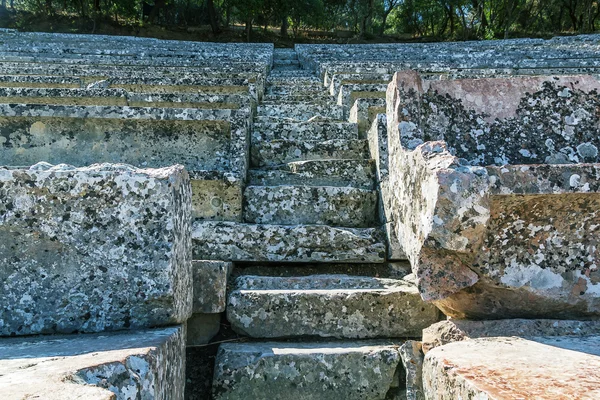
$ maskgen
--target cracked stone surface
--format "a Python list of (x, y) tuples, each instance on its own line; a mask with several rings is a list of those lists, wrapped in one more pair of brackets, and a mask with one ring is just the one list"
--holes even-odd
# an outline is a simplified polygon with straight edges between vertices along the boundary
[(190, 316), (192, 306), (190, 245), (191, 195), (189, 177), (181, 165), (160, 169), (138, 169), (125, 165), (100, 164), (79, 168), (62, 165), (37, 164), (29, 169), (0, 169), (0, 257), (0, 272), (2, 287), (0, 294), (0, 335), (24, 335), (48, 333), (94, 332), (165, 325), (183, 322)]
[(387, 392), (397, 385), (396, 371), (401, 363), (397, 345), (384, 342), (363, 341), (359, 342), (290, 343), (274, 343), (222, 344), (217, 355), (213, 392), (215, 399), (253, 399), (336, 400), (342, 398), (352, 400), (366, 400), (385, 399)]
[(17, 400), (31, 398), (41, 398), (49, 400), (82, 399), (107, 400), (124, 400), (138, 398), (160, 400), (183, 400), (185, 377), (185, 329), (181, 327), (164, 328), (123, 333), (110, 333), (58, 336), (49, 336), (18, 338), (0, 338), (0, 385), (3, 400)]
[[(396, 232), (419, 280), (419, 289), (424, 299), (435, 302), (445, 314), (459, 318), (487, 319), (492, 318), (590, 318), (600, 314), (600, 292), (597, 287), (596, 249), (597, 201), (595, 165), (581, 164), (477, 166), (455, 156), (444, 141), (430, 141), (411, 148), (401, 141), (419, 131), (420, 103), (412, 101), (410, 95), (419, 82), (415, 73), (405, 72), (396, 75), (396, 80), (388, 92), (388, 123), (391, 172), (388, 184), (391, 195), (388, 209), (393, 210), (391, 218), (396, 224)], [(538, 131), (538, 143), (544, 143), (544, 135)], [(515, 104), (524, 104), (520, 97), (512, 98)], [(513, 88), (522, 79), (514, 77)], [(524, 88), (530, 83), (529, 78), (524, 78)], [(460, 82), (459, 88), (472, 87)], [(573, 82), (580, 82), (580, 77), (572, 77)], [(534, 80), (536, 85), (546, 85), (542, 82)], [(460, 98), (468, 96), (461, 91)]]
[(236, 279), (228, 299), (227, 316), (235, 331), (253, 337), (266, 338), (302, 336), (312, 336), (348, 338), (404, 337), (420, 336), (422, 329), (438, 320), (438, 309), (422, 301), (414, 284), (408, 280), (362, 277), (343, 275), (312, 275), (303, 277), (242, 276)]
[(549, 399), (568, 398), (593, 399), (600, 396), (600, 336), (595, 336), (573, 338), (569, 337), (538, 337), (529, 340), (505, 337), (476, 339), (448, 344), (429, 351), (424, 360), (423, 372), (424, 392), (427, 399), (451, 400), (461, 398), (472, 398), (509, 399), (522, 398)]

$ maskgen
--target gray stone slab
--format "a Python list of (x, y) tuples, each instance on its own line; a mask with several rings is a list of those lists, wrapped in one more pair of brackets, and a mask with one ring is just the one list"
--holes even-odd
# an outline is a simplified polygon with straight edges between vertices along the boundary
[(399, 349), (401, 356), (403, 366), (406, 373), (406, 400), (423, 400), (424, 398), (422, 376), (422, 371), (424, 356), (422, 350), (421, 342), (413, 341), (411, 340), (404, 343)]
[(366, 140), (353, 140), (337, 139), (318, 142), (319, 141), (281, 140), (274, 140), (270, 142), (261, 143), (251, 147), (251, 166), (258, 167), (273, 166), (296, 161), (328, 159), (364, 159), (368, 158), (368, 144)]
[(379, 263), (385, 260), (385, 239), (380, 229), (368, 228), (361, 229), (351, 228), (338, 228), (321, 225), (265, 225), (239, 224), (227, 222), (195, 221), (192, 232), (194, 259), (241, 261), (333, 262), (364, 263)]
[(185, 329), (181, 327), (164, 328), (123, 333), (114, 333), (16, 338), (0, 338), (0, 386), (3, 400), (17, 400), (31, 398), (41, 398), (49, 400), (89, 399), (100, 400), (123, 400), (137, 398), (164, 400), (183, 400), (185, 381)]
[(341, 275), (313, 275), (298, 277), (243, 276), (236, 279), (228, 298), (227, 316), (234, 330), (242, 334), (258, 338), (313, 336), (345, 338), (409, 337), (420, 336), (423, 328), (438, 320), (439, 313), (435, 307), (422, 301), (414, 283), (403, 280)]
[(397, 376), (396, 372), (400, 364), (400, 357), (396, 345), (380, 342), (362, 341), (364, 342), (288, 343), (274, 343), (222, 344), (217, 355), (215, 376), (213, 383), (214, 399), (258, 399), (322, 400), (355, 399), (366, 400), (385, 399), (387, 393), (395, 390)]
[(600, 397), (600, 336), (581, 338), (540, 338), (529, 340), (505, 337), (477, 339), (447, 344), (429, 351), (425, 358), (423, 369), (425, 399), (489, 398), (504, 399), (524, 398), (529, 399), (592, 399)]
[(0, 335), (23, 335), (48, 333), (94, 332), (165, 325), (183, 322), (190, 316), (192, 306), (190, 245), (191, 195), (189, 178), (182, 166), (143, 170), (124, 165), (99, 164), (83, 168), (37, 165), (29, 169), (0, 169), (0, 210), (3, 216), (0, 222), (0, 270), (2, 286), (0, 293)]
[(250, 223), (292, 225), (315, 224), (361, 228), (372, 227), (378, 225), (377, 210), (377, 191), (348, 187), (322, 186), (247, 186), (244, 192), (244, 221)]
[(279, 101), (280, 102), (268, 103), (263, 103), (257, 107), (257, 114), (261, 116), (277, 117), (297, 120), (298, 121), (307, 121), (314, 117), (322, 117), (329, 118), (333, 120), (343, 120), (344, 117), (343, 108), (335, 104), (316, 104), (313, 102), (286, 103)]
[(504, 337), (515, 336), (527, 338), (536, 337), (561, 337), (565, 336), (578, 337), (600, 335), (600, 321), (585, 321), (542, 319), (509, 319), (505, 320), (476, 321), (466, 320), (448, 320), (439, 322), (430, 326), (423, 330), (423, 349), (425, 353), (434, 348), (453, 342), (471, 339), (489, 337)]
[(233, 268), (233, 264), (229, 262), (217, 261), (195, 260), (192, 262), (193, 276), (193, 313), (219, 313), (225, 311), (226, 303), (226, 296), (227, 280)]
[(372, 160), (315, 160), (311, 161), (301, 161), (288, 163), (271, 169), (263, 170), (249, 170), (249, 184), (266, 186), (285, 185), (333, 186), (344, 187), (352, 187), (372, 190), (375, 186), (376, 177), (375, 172), (375, 162)]
[(314, 121), (304, 122), (279, 120), (262, 122), (258, 117), (253, 127), (252, 138), (252, 143), (258, 143), (262, 141), (270, 141), (278, 139), (283, 140), (307, 140), (322, 141), (340, 139), (350, 140), (353, 139), (358, 139), (357, 125), (345, 122), (319, 121)]

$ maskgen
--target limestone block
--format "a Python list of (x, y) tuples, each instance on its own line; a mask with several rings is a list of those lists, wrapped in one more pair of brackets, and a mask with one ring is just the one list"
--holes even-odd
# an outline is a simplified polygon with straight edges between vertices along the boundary
[(473, 398), (513, 399), (517, 398), (534, 399), (594, 399), (600, 397), (600, 336), (591, 336), (580, 338), (548, 338), (540, 337), (529, 340), (505, 337), (477, 339), (447, 344), (429, 351), (424, 359), (423, 376), (425, 398), (447, 400)]
[(23, 335), (45, 333), (93, 332), (157, 326), (184, 322), (191, 313), (192, 304), (191, 241), (190, 235), (191, 209), (189, 177), (181, 165), (160, 169), (138, 169), (125, 165), (100, 164), (79, 168), (61, 165), (55, 167), (39, 164), (27, 169), (0, 169), (0, 261), (1, 288), (0, 293), (0, 335)]
[[(600, 296), (596, 281), (596, 237), (598, 190), (596, 164), (478, 166), (456, 156), (444, 141), (429, 141), (419, 145), (421, 113), (419, 103), (413, 100), (423, 84), (414, 72), (398, 73), (388, 92), (388, 146), (390, 150), (389, 206), (397, 235), (418, 279), (419, 290), (425, 300), (435, 302), (445, 314), (458, 318), (584, 318), (600, 315)], [(537, 96), (555, 99), (572, 92), (577, 93), (580, 99), (588, 99), (594, 95), (578, 89), (563, 89), (546, 93), (554, 80), (541, 81), (524, 78), (522, 90), (533, 84), (546, 88), (525, 97), (510, 98), (513, 103), (524, 105)], [(493, 124), (500, 124), (514, 117), (514, 105), (503, 104)], [(445, 96), (448, 104), (469, 97), (468, 84), (460, 82), (457, 86), (460, 97)], [(573, 85), (593, 85), (588, 78), (575, 77)], [(493, 108), (490, 104), (478, 102), (474, 107)], [(520, 79), (505, 86), (514, 90)], [(489, 150), (501, 151), (500, 146), (495, 146)], [(489, 154), (481, 147), (478, 154)], [(499, 95), (499, 102), (509, 100)]]
[(300, 336), (313, 336), (347, 338), (406, 337), (419, 336), (422, 330), (438, 319), (438, 310), (433, 306), (422, 301), (414, 284), (400, 279), (389, 279), (341, 275), (313, 275), (304, 277), (241, 276), (236, 281), (228, 299), (227, 316), (235, 331), (254, 337), (264, 338)]
[(214, 399), (267, 399), (294, 400), (298, 399), (331, 400), (347, 399), (366, 400), (384, 399), (392, 387), (397, 385), (395, 378), (396, 371), (400, 364), (400, 356), (396, 345), (381, 342), (363, 341), (364, 342), (286, 343), (258, 343), (222, 344), (217, 355), (215, 375), (213, 383)]
[(240, 224), (228, 222), (196, 221), (192, 229), (194, 259), (242, 261), (331, 262), (366, 263), (380, 263), (385, 261), (385, 239), (380, 230), (375, 228), (339, 228), (322, 225), (266, 225)]
[(452, 342), (485, 337), (504, 337), (515, 336), (527, 338), (533, 337), (566, 336), (578, 337), (600, 335), (600, 321), (585, 321), (542, 319), (509, 319), (505, 320), (476, 321), (466, 320), (448, 320), (439, 322), (430, 326), (423, 330), (423, 349), (425, 353), (432, 349)]
[(192, 262), (193, 278), (193, 294), (193, 313), (219, 313), (225, 311), (226, 303), (226, 294), (227, 280), (233, 268), (232, 262), (214, 261), (202, 261), (196, 260)]
[(319, 142), (312, 141), (278, 140), (262, 143), (252, 147), (251, 152), (251, 165), (255, 167), (266, 167), (278, 165), (289, 162), (324, 159), (362, 159), (367, 158), (368, 150), (368, 145), (366, 140), (348, 140), (339, 139)]
[(312, 121), (304, 122), (281, 120), (274, 120), (270, 122), (263, 122), (255, 121), (252, 134), (252, 142), (256, 144), (277, 139), (286, 140), (307, 140), (320, 141), (340, 139), (344, 139), (349, 140), (354, 139), (358, 139), (357, 125), (345, 122), (321, 121)]
[(251, 223), (293, 225), (306, 224), (321, 224), (325, 225), (364, 228), (377, 225), (377, 191), (367, 190), (350, 187), (321, 186), (248, 186), (244, 193), (244, 220)]
[(113, 333), (15, 338), (0, 338), (0, 386), (3, 399), (12, 400), (31, 398), (41, 398), (49, 400), (82, 399), (107, 400), (123, 400), (137, 398), (161, 400), (183, 400), (185, 383), (185, 330), (181, 327), (164, 328), (123, 333)]

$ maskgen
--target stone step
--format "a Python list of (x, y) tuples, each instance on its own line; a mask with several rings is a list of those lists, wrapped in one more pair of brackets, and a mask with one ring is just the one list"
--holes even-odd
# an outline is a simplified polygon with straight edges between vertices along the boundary
[(289, 86), (281, 85), (273, 85), (265, 89), (265, 95), (306, 95), (315, 94), (319, 95), (324, 93), (327, 94), (322, 85), (312, 84), (310, 85)]
[(276, 185), (299, 185), (353, 187), (374, 190), (376, 181), (375, 164), (374, 160), (312, 160), (308, 161), (291, 162), (278, 167), (276, 169), (262, 170), (249, 170), (249, 185), (275, 186)]
[(272, 94), (263, 96), (263, 102), (268, 103), (285, 103), (289, 102), (298, 103), (302, 102), (303, 103), (315, 102), (319, 103), (326, 102), (335, 103), (334, 99), (328, 94), (323, 92), (324, 93), (310, 94), (302, 94), (282, 95)]
[(259, 143), (251, 147), (251, 165), (255, 167), (274, 166), (296, 161), (320, 160), (329, 159), (355, 159), (360, 160), (369, 158), (368, 147), (368, 141), (361, 139), (355, 139), (349, 140), (336, 139), (319, 142), (313, 141), (308, 142), (295, 140), (274, 140), (269, 142)]
[(285, 337), (310, 336), (345, 338), (420, 337), (423, 329), (438, 321), (439, 317), (438, 310), (434, 305), (425, 303), (421, 298), (414, 281), (399, 279), (388, 279), (360, 276), (338, 275), (318, 275), (294, 277), (278, 277), (245, 275), (236, 279), (228, 298), (227, 317), (235, 332), (257, 338), (281, 338)]
[(255, 119), (251, 140), (253, 144), (256, 143), (277, 140), (300, 140), (323, 141), (339, 139), (345, 139), (347, 140), (358, 139), (358, 133), (357, 124), (345, 122), (338, 122), (319, 120), (305, 122), (289, 121), (278, 119), (273, 119), (266, 117), (259, 117)]
[(316, 186), (247, 186), (244, 193), (244, 208), (243, 215), (244, 221), (248, 223), (289, 225), (302, 224), (323, 224), (334, 226), (361, 228), (372, 227), (378, 225), (377, 206), (377, 192), (375, 191), (346, 187)]
[(326, 90), (321, 80), (316, 76), (312, 75), (313, 76), (293, 77), (285, 77), (269, 76), (267, 79), (267, 86), (287, 86), (310, 85), (316, 85), (321, 87)]
[(308, 120), (316, 116), (320, 116), (336, 120), (342, 120), (344, 117), (344, 108), (332, 102), (324, 102), (321, 104), (316, 104), (313, 102), (301, 102), (295, 103), (265, 102), (257, 107), (257, 115), (275, 117), (296, 119), (297, 120)]
[(273, 68), (289, 67), (293, 67), (299, 69), (301, 68), (301, 65), (297, 58), (295, 59), (274, 59), (273, 62)]
[(387, 341), (357, 341), (352, 342), (290, 343), (275, 342), (253, 343), (226, 343), (221, 345), (216, 357), (216, 366), (213, 383), (214, 400), (272, 399), (285, 400), (309, 399), (314, 400), (367, 400), (400, 398), (400, 385), (401, 357), (398, 344)]
[(235, 262), (245, 261), (252, 262), (262, 261), (277, 262), (316, 262), (381, 263), (385, 261), (386, 246), (384, 233), (378, 228), (357, 229), (353, 228), (339, 228), (323, 225), (268, 225), (246, 224), (232, 222), (198, 221), (193, 223), (192, 236), (193, 258), (197, 260), (229, 260)]
[(313, 71), (309, 70), (299, 69), (283, 69), (279, 67), (276, 69), (271, 69), (270, 76), (274, 78), (297, 77), (308, 77), (315, 76)]
[(276, 62), (283, 60), (298, 60), (298, 54), (294, 51), (285, 52), (281, 51), (274, 51), (273, 56), (273, 61)]

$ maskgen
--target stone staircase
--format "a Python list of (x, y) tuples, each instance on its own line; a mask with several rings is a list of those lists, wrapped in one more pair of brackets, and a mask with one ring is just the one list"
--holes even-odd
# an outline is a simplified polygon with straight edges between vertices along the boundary
[[(343, 110), (326, 91), (319, 79), (295, 63), (295, 52), (274, 50), (274, 67), (267, 79), (263, 102), (258, 107), (251, 140), (251, 159), (247, 185), (244, 192), (244, 225), (260, 229), (286, 230), (287, 239), (300, 244), (317, 231), (324, 237), (324, 247), (306, 249), (302, 259), (297, 252), (279, 258), (277, 265), (260, 263), (266, 258), (242, 260), (248, 263), (237, 264), (228, 295), (227, 318), (236, 333), (258, 339), (282, 340), (286, 342), (254, 343), (231, 343), (222, 347), (217, 357), (213, 391), (216, 399), (242, 399), (253, 393), (252, 398), (339, 398), (339, 375), (357, 384), (343, 396), (354, 399), (373, 398), (396, 398), (400, 391), (386, 379), (364, 379), (365, 367), (351, 364), (367, 355), (385, 363), (374, 362), (372, 372), (381, 367), (390, 380), (400, 367), (399, 359), (390, 360), (388, 354), (394, 346), (393, 338), (419, 336), (423, 327), (438, 319), (437, 310), (421, 301), (414, 283), (392, 274), (385, 258), (385, 240), (380, 230), (377, 187), (374, 162), (370, 157), (367, 140), (358, 136), (357, 125), (343, 121)], [(289, 373), (279, 376), (280, 383), (265, 382), (264, 387), (238, 384), (257, 375), (276, 378), (284, 360), (287, 365), (298, 365), (298, 379)], [(371, 246), (362, 258), (346, 252), (345, 246), (356, 237), (370, 238)], [(264, 354), (279, 348), (284, 348), (285, 358), (269, 357)], [(304, 375), (300, 369), (320, 371), (318, 376)], [(271, 239), (267, 246), (278, 247), (283, 245)], [(334, 240), (336, 234), (346, 236), (340, 243)], [(359, 339), (379, 339), (364, 342)]]

